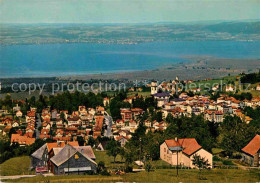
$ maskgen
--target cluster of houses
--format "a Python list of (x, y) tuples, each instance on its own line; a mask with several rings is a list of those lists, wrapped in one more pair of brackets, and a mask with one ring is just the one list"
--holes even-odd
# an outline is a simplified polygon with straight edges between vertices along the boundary
[(210, 96), (204, 95), (195, 95), (192, 97), (188, 96), (188, 94), (184, 92), (180, 94), (178, 98), (173, 98), (173, 93), (169, 92), (169, 85), (165, 85), (165, 83), (158, 85), (157, 82), (151, 82), (151, 93), (157, 101), (157, 106), (161, 108), (161, 112), (163, 113), (163, 117), (167, 117), (168, 114), (172, 114), (173, 117), (198, 115), (203, 114), (205, 119), (214, 122), (223, 122), (224, 116), (227, 115), (235, 115), (239, 117), (248, 124), (252, 119), (248, 116), (243, 113), (243, 108), (247, 106), (255, 108), (255, 107), (260, 106), (260, 97), (256, 97), (251, 100), (246, 100), (246, 99), (242, 101), (238, 100), (233, 97), (229, 97), (224, 94), (215, 101), (210, 99)]
[[(51, 172), (55, 174), (67, 174), (74, 173), (81, 174), (91, 171), (95, 173), (97, 169), (97, 165), (95, 161), (95, 156), (91, 147), (85, 145), (89, 138), (108, 137), (113, 138), (120, 143), (122, 147), (124, 146), (138, 127), (141, 117), (145, 111), (140, 108), (120, 108), (121, 119), (113, 121), (112, 117), (107, 113), (104, 107), (98, 106), (95, 108), (87, 108), (84, 106), (78, 106), (78, 110), (70, 112), (64, 110), (60, 111), (55, 109), (51, 110), (48, 108), (41, 110), (36, 123), (36, 108), (31, 108), (24, 117), (25, 128), (20, 128), (23, 115), (18, 105), (15, 109), (16, 118), (6, 117), (1, 118), (0, 126), (4, 126), (2, 131), (3, 135), (7, 135), (12, 127), (18, 127), (16, 133), (11, 134), (11, 143), (19, 143), (21, 146), (33, 144), (36, 139), (52, 139), (54, 143), (47, 143), (40, 148), (31, 155), (31, 165), (38, 173), (47, 172)], [(223, 122), (225, 115), (230, 115), (237, 116), (248, 124), (252, 119), (243, 113), (243, 108), (247, 106), (255, 108), (260, 105), (260, 97), (252, 98), (252, 100), (245, 100), (241, 101), (225, 95), (220, 96), (216, 101), (212, 100), (206, 95), (195, 95), (191, 97), (185, 92), (180, 93), (177, 98), (173, 97), (175, 90), (173, 90), (175, 84), (178, 83), (178, 78), (172, 82), (164, 82), (159, 85), (155, 81), (150, 84), (151, 90), (151, 94), (154, 98), (164, 118), (170, 114), (174, 117), (198, 115), (203, 115), (205, 119), (214, 122)], [(212, 154), (208, 152), (193, 138), (179, 139), (178, 138), (166, 140), (160, 147), (160, 158), (172, 165), (179, 165), (187, 167), (194, 168), (192, 161), (195, 154), (205, 158), (213, 168), (212, 158)], [(243, 154), (242, 160), (252, 166), (260, 166), (260, 137), (258, 134), (246, 147), (242, 149)], [(146, 131), (153, 131), (158, 130), (162, 131), (166, 129), (168, 125), (165, 121), (155, 121), (145, 120), (144, 125), (148, 127)], [(105, 150), (106, 142), (102, 142), (95, 146), (96, 150)], [(135, 99), (140, 96), (127, 97), (124, 101), (132, 104)], [(105, 107), (109, 105), (111, 98), (104, 98), (103, 103)], [(77, 139), (81, 136), (84, 141), (84, 146), (79, 146)], [(193, 89), (192, 92), (196, 93), (200, 89)], [(186, 81), (188, 83), (193, 81)]]

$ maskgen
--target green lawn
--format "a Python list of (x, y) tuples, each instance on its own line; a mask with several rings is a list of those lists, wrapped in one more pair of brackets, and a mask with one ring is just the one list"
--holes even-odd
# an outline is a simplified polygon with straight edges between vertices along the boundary
[(114, 163), (114, 158), (112, 156), (108, 156), (106, 152), (107, 151), (94, 151), (96, 157), (96, 161), (97, 163), (101, 161), (103, 161), (104, 162), (106, 167), (110, 168), (123, 167), (124, 165), (124, 159), (123, 161), (121, 157), (119, 154), (116, 158), (116, 163)]
[(1, 176), (18, 175), (27, 174), (35, 174), (34, 172), (29, 170), (30, 164), (30, 160), (29, 156), (20, 156), (22, 157), (18, 157), (12, 158), (6, 161), (0, 165), (1, 172)]
[(93, 175), (80, 175), (60, 176), (46, 177), (38, 176), (31, 178), (25, 178), (17, 180), (17, 182), (168, 182), (188, 182), (186, 183), (195, 182), (214, 182), (218, 183), (227, 182), (235, 182), (233, 183), (242, 182), (258, 182), (260, 179), (260, 173), (255, 170), (254, 171), (236, 170), (229, 169), (225, 170), (221, 169), (208, 170), (204, 170), (201, 177), (207, 180), (202, 180), (198, 179), (198, 174), (199, 170), (192, 169), (188, 170), (187, 169), (179, 171), (179, 177), (176, 176), (176, 169), (161, 169), (150, 172), (146, 172), (144, 171), (136, 173), (128, 173), (122, 176), (118, 176), (114, 175), (106, 177), (107, 176)]
[(223, 151), (223, 149), (217, 148), (212, 148), (212, 152), (213, 154), (217, 154)]
[(137, 94), (144, 97), (148, 97), (151, 96), (151, 92), (149, 91), (145, 91), (147, 92), (128, 92), (127, 95), (128, 97), (132, 97), (136, 95)]

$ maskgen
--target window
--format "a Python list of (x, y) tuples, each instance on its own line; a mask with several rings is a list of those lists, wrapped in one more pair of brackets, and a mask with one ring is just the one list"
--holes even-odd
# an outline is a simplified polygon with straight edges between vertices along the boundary
[(75, 158), (76, 160), (80, 158), (79, 157), (78, 154), (75, 154)]

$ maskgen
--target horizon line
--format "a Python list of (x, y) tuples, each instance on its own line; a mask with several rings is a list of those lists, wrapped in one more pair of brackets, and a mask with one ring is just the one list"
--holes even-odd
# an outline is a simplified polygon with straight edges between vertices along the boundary
[(180, 24), (191, 23), (200, 23), (221, 22), (255, 22), (260, 21), (260, 17), (259, 19), (245, 19), (227, 20), (203, 20), (185, 21), (165, 21), (147, 22), (0, 22), (0, 24), (151, 24), (168, 23), (176, 23)]

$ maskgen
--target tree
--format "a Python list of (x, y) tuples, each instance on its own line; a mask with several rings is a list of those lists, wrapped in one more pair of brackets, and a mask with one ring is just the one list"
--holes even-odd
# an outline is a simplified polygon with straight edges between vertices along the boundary
[(113, 156), (114, 158), (114, 164), (115, 162), (116, 157), (120, 152), (120, 143), (116, 141), (114, 139), (110, 141), (109, 141), (106, 147), (107, 151), (107, 153), (109, 156)]
[(84, 146), (85, 141), (82, 136), (77, 136), (77, 140), (80, 146)]
[(199, 174), (199, 179), (201, 179), (201, 171), (204, 169), (208, 169), (210, 165), (207, 159), (204, 158), (206, 157), (202, 157), (199, 155), (195, 154), (193, 157), (192, 161), (193, 165), (199, 169), (199, 172), (198, 176)]
[(146, 162), (145, 167), (144, 167), (147, 172), (150, 172), (152, 168), (152, 166), (150, 162), (148, 162), (150, 161)]
[(97, 172), (100, 173), (105, 169), (105, 163), (102, 161), (101, 160), (98, 164), (97, 168)]
[(60, 117), (62, 120), (63, 122), (65, 118), (65, 114), (62, 112), (60, 115)]
[(170, 124), (171, 123), (175, 120), (174, 119), (171, 113), (168, 113), (167, 117), (166, 118), (166, 122)]
[(92, 148), (94, 146), (95, 142), (94, 138), (91, 136), (89, 136), (88, 139), (88, 146), (89, 144)]
[(240, 151), (256, 134), (257, 129), (254, 126), (248, 125), (244, 122), (238, 117), (227, 116), (221, 125), (220, 136), (219, 136), (221, 148), (225, 150), (230, 157), (235, 152), (240, 152)]

